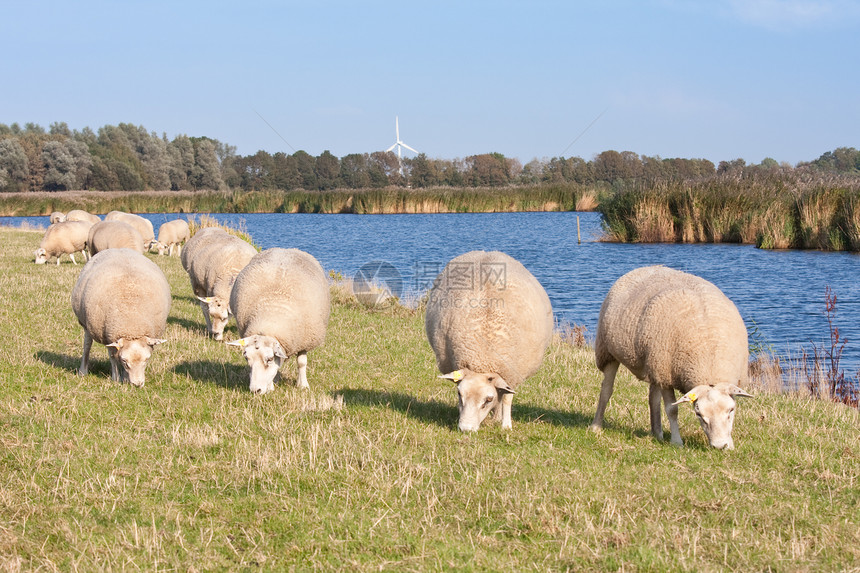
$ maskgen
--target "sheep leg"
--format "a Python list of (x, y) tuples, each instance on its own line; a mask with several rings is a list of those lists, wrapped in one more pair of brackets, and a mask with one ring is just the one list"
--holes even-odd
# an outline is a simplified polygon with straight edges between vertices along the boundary
[(512, 429), (512, 425), (511, 414), (513, 394), (505, 392), (501, 397), (499, 407), (502, 413), (502, 429)]
[(84, 376), (88, 374), (89, 364), (89, 357), (92, 345), (93, 339), (85, 329), (84, 333), (84, 337), (82, 361), (78, 370), (78, 376)]
[(604, 376), (601, 387), (601, 390), (594, 419), (590, 426), (591, 431), (600, 431), (603, 425), (605, 410), (613, 392), (615, 379), (620, 362), (612, 362), (607, 364), (603, 372)]
[(664, 405), (670, 426), (671, 438), (671, 443), (678, 445), (684, 445), (680, 435), (677, 415), (678, 417), (678, 406), (673, 404), (675, 401), (675, 392), (673, 388), (662, 388), (662, 394)]
[(73, 264), (77, 265), (77, 263), (74, 256), (74, 253), (70, 253), (69, 255)]
[(652, 433), (656, 439), (663, 442), (662, 416), (661, 407), (662, 389), (656, 384), (649, 384), (649, 404), (651, 428)]
[(297, 386), (302, 389), (309, 389), (309, 384), (307, 378), (307, 353), (303, 351), (298, 353), (296, 358), (298, 367)]

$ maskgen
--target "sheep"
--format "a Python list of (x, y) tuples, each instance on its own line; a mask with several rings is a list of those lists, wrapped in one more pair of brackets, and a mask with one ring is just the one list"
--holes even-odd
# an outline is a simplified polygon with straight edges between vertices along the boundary
[(85, 261), (87, 260), (86, 244), (88, 232), (91, 226), (88, 222), (76, 221), (64, 221), (49, 226), (42, 239), (39, 248), (34, 252), (35, 264), (45, 264), (49, 258), (56, 257), (56, 264), (59, 265), (62, 254), (68, 254), (75, 265), (77, 263), (73, 254), (81, 250)]
[(213, 241), (221, 239), (228, 234), (225, 230), (219, 227), (206, 227), (198, 230), (189, 238), (180, 254), (180, 260), (182, 265), (186, 272), (189, 272), (192, 258), (196, 252)]
[(125, 222), (135, 227), (144, 239), (144, 247), (147, 251), (155, 240), (154, 230), (151, 221), (139, 215), (118, 211), (111, 211), (105, 217), (105, 221), (112, 221), (116, 220)]
[(91, 255), (111, 248), (126, 248), (134, 250), (142, 254), (145, 250), (143, 238), (136, 228), (125, 222), (116, 220), (105, 220), (91, 227), (86, 242)]
[(144, 386), (146, 365), (155, 346), (164, 342), (162, 338), (171, 304), (171, 293), (167, 280), (158, 266), (139, 252), (129, 249), (117, 248), (95, 254), (84, 267), (72, 292), (71, 299), (73, 311), (84, 330), (83, 355), (78, 374), (85, 377), (89, 370), (89, 355), (93, 340), (107, 347), (111, 365), (111, 379), (118, 382), (126, 381), (137, 387)]
[(66, 216), (63, 212), (55, 211), (49, 215), (49, 221), (52, 225), (56, 223), (63, 222), (66, 220)]
[(76, 209), (68, 212), (65, 217), (65, 221), (86, 221), (92, 224), (96, 224), (101, 222), (101, 218), (84, 210)]
[[(732, 430), (736, 396), (752, 397), (738, 386), (746, 380), (748, 368), (748, 340), (746, 328), (736, 307), (715, 285), (699, 277), (661, 266), (650, 266), (636, 269), (619, 278), (609, 291), (600, 310), (595, 345), (596, 365), (604, 374), (595, 416), (590, 428), (597, 432), (602, 428), (605, 409), (612, 394), (619, 363), (625, 365), (636, 377), (649, 383), (649, 403), (652, 434), (659, 440), (663, 440), (660, 402), (662, 398), (670, 426), (672, 444), (682, 445), (677, 419), (678, 403), (691, 403), (711, 446), (721, 449), (733, 449)], [(675, 389), (685, 394), (675, 402)]]
[(297, 387), (304, 389), (309, 388), (307, 377), (307, 353), (324, 343), (330, 312), (330, 288), (322, 266), (313, 256), (297, 249), (272, 248), (256, 255), (238, 275), (230, 295), (230, 306), (235, 315), (241, 338), (228, 344), (240, 347), (250, 367), (250, 391), (255, 394), (264, 394), (273, 391), (275, 378), (283, 362), (292, 355), (296, 355), (298, 368)]
[(224, 232), (223, 234), (212, 233), (204, 244), (191, 245), (192, 253), (188, 270), (193, 292), (198, 299), (206, 322), (207, 331), (217, 340), (223, 340), (223, 333), (232, 310), (229, 305), (230, 293), (237, 275), (257, 253), (256, 248), (240, 238)]
[(167, 252), (168, 256), (172, 256), (175, 246), (177, 250), (177, 255), (181, 255), (182, 245), (190, 237), (190, 229), (187, 221), (179, 219), (175, 219), (162, 224), (159, 228), (157, 241), (154, 244), (157, 248), (159, 255), (163, 255)]
[(443, 377), (457, 384), (459, 414), (458, 428), (462, 431), (476, 431), (491, 410), (495, 410), (495, 419), (501, 422), (503, 429), (511, 429), (511, 404), (516, 387), (539, 369), (545, 352), (551, 341), (554, 323), (550, 300), (538, 280), (520, 263), (505, 253), (473, 251), (452, 259), (436, 280), (430, 291), (426, 309), (425, 331)]

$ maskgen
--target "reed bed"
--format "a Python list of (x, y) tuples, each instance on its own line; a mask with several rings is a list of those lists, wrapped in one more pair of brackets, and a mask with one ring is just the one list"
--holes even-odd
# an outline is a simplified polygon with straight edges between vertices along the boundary
[(168, 212), (173, 213), (213, 212), (226, 213), (347, 213), (366, 214), (547, 211), (593, 210), (597, 204), (597, 189), (573, 184), (555, 184), (498, 188), (444, 187), (420, 189), (392, 188), (353, 190), (341, 189), (326, 191), (215, 191), (101, 192), (75, 191), (51, 193), (20, 193), (0, 194), (0, 215), (11, 216), (47, 215), (54, 211), (66, 211), (78, 208), (100, 214), (115, 210), (142, 213)]
[(857, 178), (773, 179), (733, 179), (725, 177), (696, 182), (660, 183), (622, 189), (603, 199), (598, 209), (603, 214), (606, 240), (625, 242), (753, 243), (762, 248), (788, 248), (860, 251), (860, 214), (857, 207), (860, 200), (860, 182)]

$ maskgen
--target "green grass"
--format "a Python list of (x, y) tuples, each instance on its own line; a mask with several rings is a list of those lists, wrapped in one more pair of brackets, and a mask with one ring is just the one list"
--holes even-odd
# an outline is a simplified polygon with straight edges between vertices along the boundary
[[(454, 386), (439, 379), (424, 335), (422, 313), (397, 307), (370, 312), (336, 287), (326, 346), (309, 353), (310, 392), (294, 389), (294, 360), (273, 394), (253, 397), (248, 390), (248, 371), (239, 351), (205, 337), (202, 316), (177, 258), (151, 256), (167, 274), (174, 296), (166, 337), (149, 362), (146, 386), (139, 389), (110, 382), (106, 351), (95, 344), (91, 375), (76, 377), (83, 336), (70, 308), (69, 296), (81, 267), (70, 264), (35, 266), (30, 259), (40, 233), (3, 229), (0, 298), (0, 570), (285, 570), (428, 571), (439, 570), (838, 571), (860, 564), (860, 422), (856, 409), (796, 395), (761, 395), (740, 405), (734, 432), (736, 451), (710, 449), (692, 413), (684, 408), (680, 417), (684, 449), (657, 442), (648, 435), (647, 388), (622, 370), (602, 434), (587, 431), (601, 379), (588, 350), (555, 340), (539, 373), (521, 386), (514, 401), (512, 432), (490, 424), (471, 436), (458, 432)], [(224, 338), (238, 337), (232, 322)]]

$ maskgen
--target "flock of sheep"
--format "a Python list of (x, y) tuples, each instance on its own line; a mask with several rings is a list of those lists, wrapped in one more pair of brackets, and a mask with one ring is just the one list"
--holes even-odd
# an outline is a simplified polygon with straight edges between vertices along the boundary
[[(141, 216), (113, 211), (102, 220), (83, 211), (74, 211), (53, 220), (35, 254), (36, 264), (66, 254), (80, 252), (89, 257), (72, 292), (72, 308), (85, 333), (80, 375), (86, 375), (93, 339), (108, 348), (113, 379), (143, 386), (146, 362), (163, 335), (171, 303), (170, 289), (162, 270), (142, 253), (152, 248), (171, 254), (176, 248), (199, 301), (209, 334), (221, 341), (230, 314), (235, 317), (241, 339), (227, 343), (241, 348), (250, 368), (250, 390), (256, 394), (270, 393), (284, 360), (296, 355), (299, 388), (307, 388), (307, 353), (324, 342), (330, 313), (329, 283), (319, 261), (298, 249), (271, 248), (260, 253), (246, 242), (217, 227), (201, 229), (190, 238), (187, 222), (178, 219), (162, 225), (156, 241), (150, 222)], [(620, 364), (648, 383), (652, 434), (662, 441), (661, 400), (669, 420), (672, 444), (682, 444), (677, 420), (678, 404), (690, 402), (712, 447), (731, 450), (736, 396), (751, 396), (740, 388), (747, 377), (748, 349), (747, 330), (736, 307), (716, 286), (698, 277), (659, 265), (629, 271), (612, 286), (601, 308), (594, 348), (598, 367), (604, 375), (592, 429), (599, 432)], [(491, 411), (504, 428), (511, 429), (511, 406), (516, 387), (538, 370), (552, 338), (554, 322), (550, 301), (543, 287), (521, 263), (501, 252), (472, 251), (452, 259), (437, 278), (427, 297), (425, 331), (442, 376), (456, 384), (461, 431), (476, 431)], [(675, 389), (684, 394), (676, 401)]]

